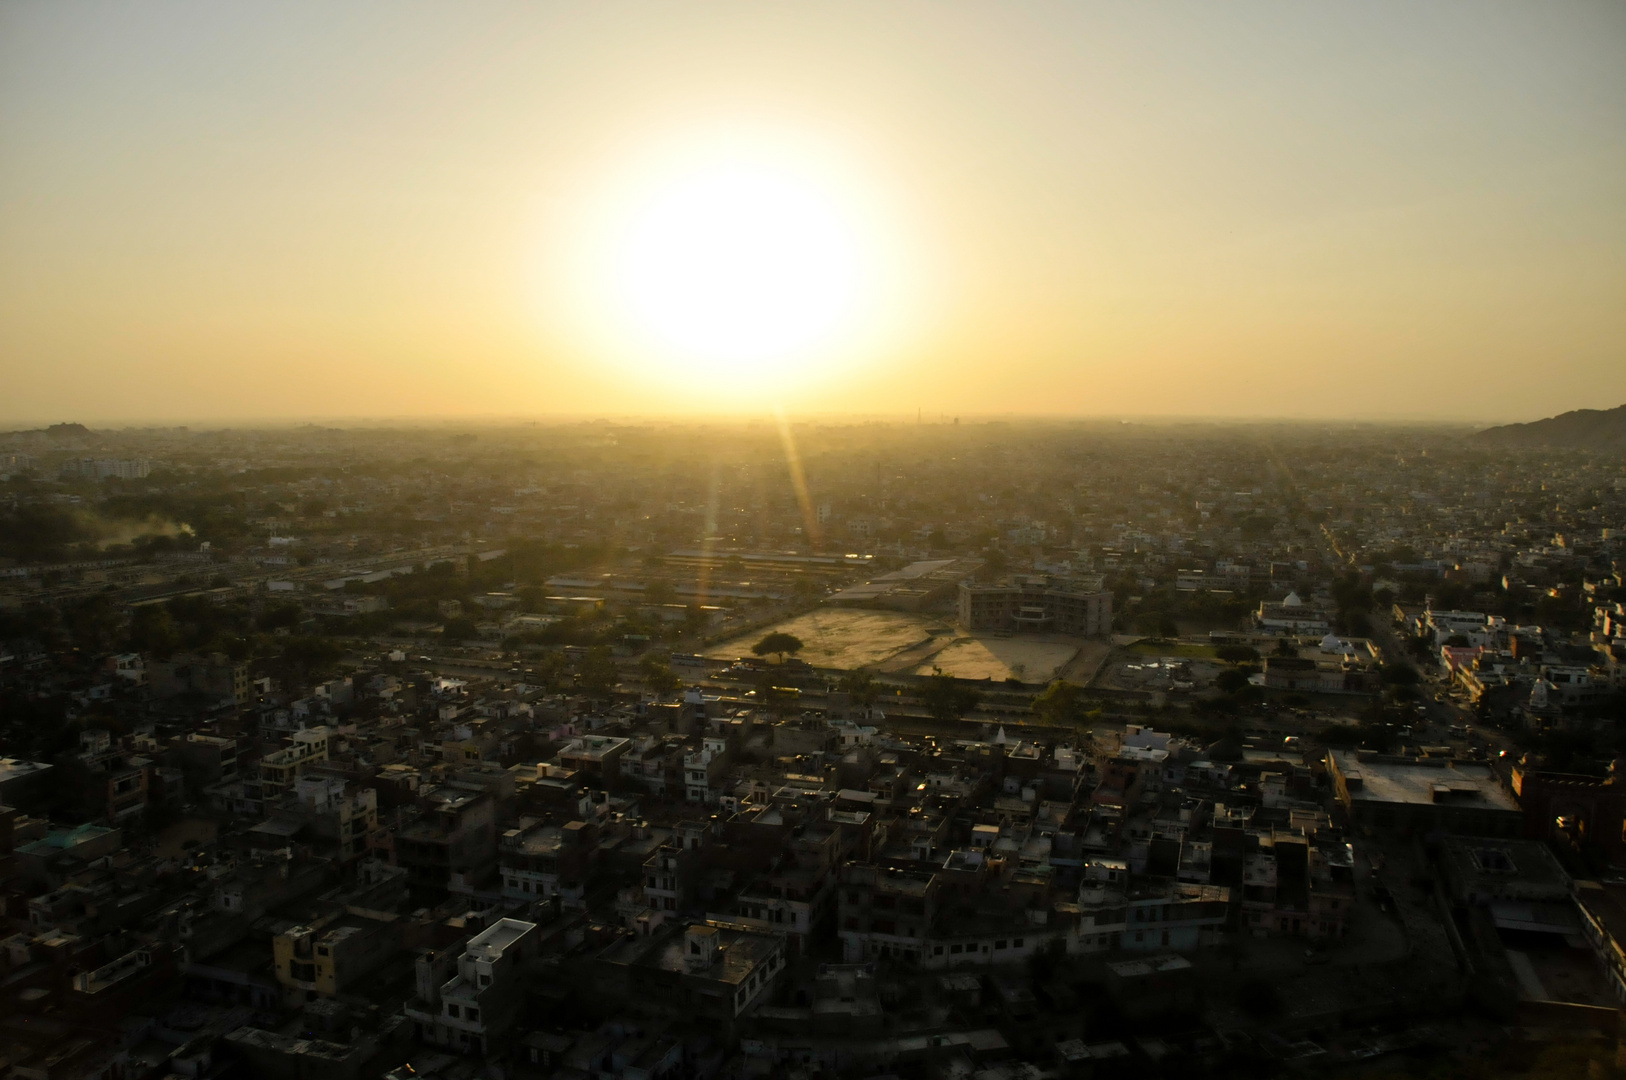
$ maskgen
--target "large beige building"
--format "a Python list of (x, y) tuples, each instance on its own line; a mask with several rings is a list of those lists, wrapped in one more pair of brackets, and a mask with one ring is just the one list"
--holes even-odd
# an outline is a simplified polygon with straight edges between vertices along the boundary
[(1036, 575), (1021, 575), (995, 583), (962, 582), (959, 587), (958, 620), (967, 630), (1028, 631), (1090, 636), (1108, 634), (1112, 619), (1112, 598), (1099, 579), (1073, 579)]

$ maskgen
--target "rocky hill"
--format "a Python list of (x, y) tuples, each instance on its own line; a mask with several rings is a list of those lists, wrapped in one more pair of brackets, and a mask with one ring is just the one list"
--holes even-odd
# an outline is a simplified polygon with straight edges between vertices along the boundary
[(1583, 409), (1528, 423), (1497, 426), (1477, 433), (1471, 437), (1482, 444), (1516, 447), (1560, 447), (1565, 448), (1626, 449), (1626, 405), (1607, 410)]

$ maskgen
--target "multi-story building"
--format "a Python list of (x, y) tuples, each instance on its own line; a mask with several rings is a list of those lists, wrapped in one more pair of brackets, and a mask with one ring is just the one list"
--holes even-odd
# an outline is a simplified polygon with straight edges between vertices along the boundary
[(719, 921), (708, 921), (643, 937), (630, 938), (603, 956), (605, 974), (620, 981), (628, 992), (642, 995), (645, 1001), (679, 1016), (726, 1023), (750, 1011), (767, 999), (787, 963), (786, 941), (781, 935), (764, 933)]
[(559, 898), (566, 907), (577, 908), (584, 906), (586, 890), (597, 856), (597, 827), (586, 822), (573, 821), (561, 826), (535, 825), (528, 829), (513, 829), (503, 834), (497, 847), (503, 895), (511, 899), (530, 901)]
[(393, 857), (396, 864), (407, 868), (417, 883), (442, 887), (457, 884), (469, 889), (487, 879), (497, 863), (496, 807), (494, 798), (489, 791), (453, 782), (439, 786), (422, 794), (415, 814), (393, 836)]
[(1335, 879), (1322, 852), (1301, 837), (1277, 836), (1261, 840), (1261, 848), (1245, 857), (1241, 901), (1242, 917), (1247, 928), (1254, 933), (1272, 933), (1321, 939), (1342, 937), (1355, 900), (1352, 881)]
[(156, 697), (171, 697), (189, 693), (202, 695), (234, 705), (244, 705), (250, 700), (250, 681), (248, 664), (233, 661), (223, 654), (215, 653), (206, 657), (186, 655), (155, 662), (146, 669), (149, 683)]
[(293, 926), (272, 937), (273, 970), (278, 981), (285, 989), (285, 999), (292, 1006), (317, 997), (334, 997), (354, 990), (362, 981), (397, 954), (402, 947), (400, 931), (393, 916), (381, 918), (378, 912), (341, 911), (315, 924)]
[(333, 732), (328, 727), (320, 725), (296, 731), (291, 735), (287, 746), (263, 755), (258, 763), (261, 797), (268, 802), (291, 790), (301, 773), (312, 766), (328, 760)]
[(919, 961), (936, 920), (941, 882), (934, 872), (853, 863), (843, 867), (839, 875), (837, 925), (846, 962), (870, 961), (883, 957), (895, 957)]
[(1093, 887), (1080, 890), (1077, 951), (1088, 952), (1113, 950), (1140, 951), (1168, 950), (1187, 951), (1215, 943), (1222, 932), (1229, 914), (1230, 891), (1227, 887), (1153, 879), (1134, 881), (1123, 889)]
[(193, 732), (171, 739), (168, 745), (169, 752), (179, 764), (189, 786), (194, 790), (200, 790), (212, 784), (235, 782), (239, 777), (238, 743), (236, 739)]
[(523, 1002), (523, 965), (538, 954), (537, 924), (505, 917), (473, 937), (459, 949), (420, 955), (416, 964), (415, 996), (404, 1008), (422, 1041), (465, 1053), (491, 1055), (496, 1042), (508, 1034)]
[(592, 735), (586, 735), (572, 740), (559, 750), (558, 760), (563, 767), (574, 770), (590, 785), (602, 788), (615, 788), (619, 782), (619, 762), (632, 743), (626, 738)]
[(1013, 576), (997, 584), (962, 581), (959, 587), (958, 620), (966, 630), (1027, 631), (1093, 636), (1110, 632), (1112, 617), (1112, 596), (1098, 577), (1073, 579), (1039, 575)]
[(714, 804), (724, 794), (727, 768), (731, 760), (725, 739), (708, 737), (704, 741), (701, 749), (684, 756), (685, 800), (692, 803)]
[(1256, 621), (1260, 629), (1271, 633), (1287, 635), (1324, 635), (1330, 632), (1331, 623), (1325, 611), (1320, 607), (1305, 602), (1296, 591), (1290, 593), (1280, 602), (1263, 601), (1256, 613)]
[(86, 792), (89, 802), (103, 810), (109, 825), (122, 825), (140, 817), (145, 811), (148, 802), (153, 763), (151, 759), (128, 752), (113, 742), (109, 732), (104, 729), (91, 729), (81, 733), (81, 748), (78, 757), (90, 773), (93, 788)]
[(371, 837), (378, 831), (377, 792), (374, 788), (352, 788), (343, 777), (320, 774), (305, 774), (295, 781), (292, 795), (277, 807), (274, 817), (299, 822), (311, 837), (331, 846), (331, 854), (339, 863), (349, 863), (369, 853)]

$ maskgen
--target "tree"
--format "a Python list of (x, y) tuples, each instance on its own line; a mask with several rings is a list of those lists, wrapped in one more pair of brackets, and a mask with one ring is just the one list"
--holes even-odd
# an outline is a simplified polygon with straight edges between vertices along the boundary
[(1215, 652), (1218, 659), (1233, 664), (1248, 664), (1258, 662), (1261, 658), (1260, 653), (1250, 646), (1234, 645), (1222, 645), (1216, 648)]
[(145, 605), (134, 609), (129, 632), (130, 647), (134, 650), (165, 658), (177, 650), (181, 643), (180, 629), (167, 608), (162, 605)]
[(766, 635), (752, 647), (752, 651), (756, 656), (778, 655), (782, 663), (788, 655), (798, 653), (803, 647), (803, 641), (787, 632), (777, 631)]
[(703, 635), (709, 625), (710, 620), (707, 614), (700, 605), (691, 603), (685, 608), (684, 633), (688, 635)]
[(1057, 725), (1068, 725), (1076, 723), (1084, 718), (1085, 708), (1081, 687), (1063, 680), (1055, 680), (1033, 700), (1032, 709), (1037, 717), (1047, 723)]
[(444, 620), (442, 627), (442, 635), (446, 640), (459, 642), (477, 639), (479, 635), (478, 627), (471, 618), (460, 616)]
[(1420, 676), (1416, 668), (1409, 664), (1401, 662), (1383, 664), (1380, 669), (1380, 674), (1384, 682), (1393, 685), (1416, 685), (1420, 680)]
[(343, 654), (343, 649), (339, 644), (326, 638), (304, 636), (288, 638), (282, 653), (283, 662), (309, 676), (334, 669)]
[(672, 671), (667, 657), (662, 653), (652, 652), (644, 655), (639, 662), (640, 673), (649, 689), (659, 696), (671, 694), (681, 687), (683, 681)]
[(872, 706), (879, 697), (880, 688), (872, 674), (868, 670), (858, 669), (845, 673), (840, 682), (840, 690), (847, 694), (851, 702), (866, 709)]
[(663, 580), (652, 580), (645, 589), (645, 601), (652, 605), (666, 605), (674, 602), (676, 595), (675, 589), (670, 582)]
[(976, 708), (981, 700), (981, 695), (976, 691), (962, 686), (952, 677), (942, 673), (940, 669), (934, 668), (934, 673), (928, 677), (927, 685), (920, 698), (933, 718), (942, 721), (957, 720)]
[(1273, 655), (1286, 658), (1296, 657), (1298, 654), (1298, 650), (1292, 639), (1288, 637), (1284, 637), (1279, 639), (1273, 651)]
[(615, 663), (610, 649), (606, 646), (592, 647), (576, 667), (581, 688), (594, 698), (608, 698), (619, 679), (619, 671)]
[(1215, 687), (1227, 693), (1236, 693), (1249, 685), (1249, 674), (1246, 669), (1239, 667), (1232, 667), (1221, 671), (1215, 680)]

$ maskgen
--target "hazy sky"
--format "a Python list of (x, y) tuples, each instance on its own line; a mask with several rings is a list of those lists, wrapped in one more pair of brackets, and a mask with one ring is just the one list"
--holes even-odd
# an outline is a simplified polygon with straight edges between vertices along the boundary
[(608, 352), (591, 328), (620, 317), (592, 299), (592, 251), (629, 189), (658, 184), (672, 161), (727, 145), (799, 162), (862, 234), (873, 330), (839, 343), (774, 403), (795, 412), (1124, 414), (1515, 419), (1626, 402), (1626, 4), (1602, 3), (889, 3), (423, 3), (4, 0), (0, 15), (0, 420), (15, 422), (668, 412), (758, 407), (656, 350), (641, 369)]

